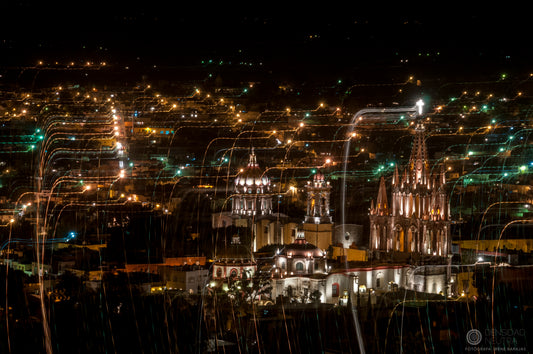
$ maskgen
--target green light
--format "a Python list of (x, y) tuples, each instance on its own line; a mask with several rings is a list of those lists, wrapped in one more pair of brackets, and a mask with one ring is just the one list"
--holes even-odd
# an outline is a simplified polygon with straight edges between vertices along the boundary
[(514, 138), (514, 136), (509, 136), (509, 140), (513, 140)]
[(473, 151), (469, 151), (468, 154), (469, 156), (473, 155)]
[(45, 136), (41, 135), (37, 137), (40, 139), (38, 140), (42, 140), (45, 138), (43, 137)]
[(317, 173), (316, 172), (316, 169), (312, 169), (311, 172), (313, 174)]
[(491, 121), (492, 124), (495, 124), (496, 122), (495, 118), (494, 120), (493, 118)]
[(526, 172), (527, 166), (523, 165), (520, 167), (520, 171), (524, 172), (525, 170)]
[(505, 149), (501, 147), (499, 149), (500, 152), (503, 152)]
[(133, 161), (132, 163), (131, 161), (129, 164), (130, 167), (133, 167), (134, 165)]
[(391, 162), (390, 165), (392, 167), (395, 165), (394, 162)]
[(38, 128), (36, 129), (36, 133), (40, 133), (41, 130)]

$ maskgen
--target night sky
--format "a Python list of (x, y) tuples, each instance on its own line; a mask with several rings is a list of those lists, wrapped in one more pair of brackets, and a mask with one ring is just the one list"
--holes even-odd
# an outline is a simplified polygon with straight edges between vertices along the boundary
[(532, 51), (528, 38), (528, 12), (524, 5), (517, 6), (509, 3), (470, 5), (458, 2), (429, 2), (415, 5), (398, 2), (393, 5), (382, 2), (321, 2), (267, 2), (175, 2), (146, 1), (142, 3), (126, 1), (18, 1), (5, 1), (0, 4), (0, 44), (2, 63), (13, 65), (33, 64), (39, 55), (54, 60), (69, 60), (77, 56), (128, 62), (138, 58), (160, 64), (193, 64), (207, 56), (230, 57), (242, 53), (276, 65), (294, 61), (341, 66), (380, 61), (387, 62), (403, 56), (423, 54), (438, 55), (446, 61), (456, 63), (467, 60), (491, 61), (505, 59), (526, 63), (531, 57)]

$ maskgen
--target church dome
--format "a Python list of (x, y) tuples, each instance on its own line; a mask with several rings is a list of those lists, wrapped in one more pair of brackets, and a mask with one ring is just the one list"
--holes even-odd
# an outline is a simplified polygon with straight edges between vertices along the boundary
[(280, 255), (291, 257), (300, 258), (300, 257), (307, 258), (323, 258), (324, 254), (323, 250), (312, 244), (308, 242), (303, 238), (297, 238), (294, 243), (287, 245), (280, 251)]
[(253, 149), (252, 150), (247, 167), (235, 178), (235, 191), (238, 193), (264, 193), (269, 189), (270, 185), (270, 181), (268, 177), (264, 175), (257, 162)]

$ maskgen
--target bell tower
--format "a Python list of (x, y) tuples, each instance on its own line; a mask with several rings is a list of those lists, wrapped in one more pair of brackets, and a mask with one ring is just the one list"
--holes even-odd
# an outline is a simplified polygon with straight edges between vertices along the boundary
[(308, 181), (306, 186), (307, 200), (306, 216), (304, 220), (303, 229), (305, 234), (305, 238), (318, 247), (322, 249), (327, 249), (332, 242), (333, 225), (332, 218), (330, 214), (330, 196), (332, 187), (329, 182), (326, 182), (323, 174), (319, 170), (313, 177), (313, 181)]

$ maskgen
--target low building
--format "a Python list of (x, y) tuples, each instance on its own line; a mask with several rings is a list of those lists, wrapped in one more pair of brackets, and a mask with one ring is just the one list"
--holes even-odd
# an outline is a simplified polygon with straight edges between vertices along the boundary
[(209, 270), (199, 266), (162, 266), (158, 268), (161, 280), (167, 290), (180, 290), (185, 291), (190, 294), (201, 294), (201, 292), (208, 282), (209, 278)]
[(245, 278), (250, 279), (252, 278), (257, 269), (257, 264), (250, 249), (241, 243), (239, 236), (233, 236), (231, 243), (220, 250), (216, 252), (212, 275), (213, 279), (241, 279)]
[(326, 290), (325, 288), (327, 272), (327, 264), (326, 253), (321, 249), (306, 241), (304, 231), (298, 231), (295, 242), (285, 246), (276, 252), (273, 258), (272, 277), (271, 283), (272, 287), (272, 297), (278, 301), (285, 298), (289, 301), (303, 303), (316, 301), (324, 303)]

